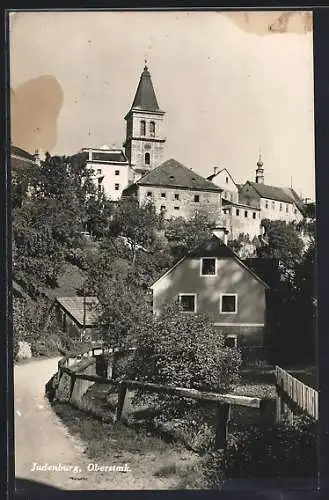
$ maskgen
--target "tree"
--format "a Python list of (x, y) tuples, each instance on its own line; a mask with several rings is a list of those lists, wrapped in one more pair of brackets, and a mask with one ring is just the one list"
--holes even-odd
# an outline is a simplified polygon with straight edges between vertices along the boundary
[(159, 218), (156, 213), (154, 205), (150, 203), (140, 206), (137, 200), (133, 198), (124, 198), (119, 204), (113, 215), (110, 225), (110, 235), (117, 237), (120, 236), (125, 238), (128, 244), (130, 251), (131, 260), (134, 265), (137, 253), (139, 247), (145, 247), (146, 249), (151, 245), (155, 238), (155, 232), (159, 224)]
[(296, 262), (302, 258), (303, 250), (303, 243), (294, 223), (287, 223), (284, 221), (279, 220), (271, 221), (265, 218), (262, 222), (265, 232), (261, 245), (257, 249), (257, 253), (258, 257), (277, 258), (286, 269), (293, 269)]
[(172, 255), (176, 259), (182, 258), (189, 251), (207, 239), (212, 236), (211, 228), (214, 227), (214, 222), (211, 217), (203, 212), (196, 212), (194, 216), (187, 220), (181, 217), (167, 221), (165, 229), (165, 235), (169, 243)]
[[(127, 368), (127, 376), (142, 381), (160, 384), (190, 388), (205, 391), (221, 392), (229, 390), (238, 380), (239, 376), (240, 356), (236, 349), (224, 347), (224, 337), (213, 325), (206, 315), (190, 315), (183, 312), (177, 304), (170, 304), (160, 317), (148, 316), (136, 324), (136, 350), (134, 356)], [(147, 401), (155, 403), (165, 415), (172, 417), (186, 411), (188, 402), (182, 403), (181, 398), (176, 398), (162, 394), (147, 396), (139, 391), (136, 398), (137, 402)]]

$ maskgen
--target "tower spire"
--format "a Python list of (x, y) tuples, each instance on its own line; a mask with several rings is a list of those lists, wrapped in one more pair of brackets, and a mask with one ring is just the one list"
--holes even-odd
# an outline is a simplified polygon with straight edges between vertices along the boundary
[(259, 157), (257, 162), (256, 177), (256, 183), (260, 183), (264, 184), (264, 172), (263, 163), (262, 159), (261, 152), (259, 152)]

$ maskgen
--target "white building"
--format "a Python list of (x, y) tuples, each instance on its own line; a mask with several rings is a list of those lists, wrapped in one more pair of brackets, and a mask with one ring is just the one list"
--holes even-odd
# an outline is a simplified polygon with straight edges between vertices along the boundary
[(122, 149), (113, 149), (106, 146), (102, 146), (99, 148), (84, 148), (80, 151), (87, 154), (87, 167), (93, 170), (94, 174), (94, 180), (96, 185), (100, 191), (104, 192), (107, 198), (113, 201), (120, 199), (122, 192), (128, 185), (130, 180), (130, 172), (129, 163)]

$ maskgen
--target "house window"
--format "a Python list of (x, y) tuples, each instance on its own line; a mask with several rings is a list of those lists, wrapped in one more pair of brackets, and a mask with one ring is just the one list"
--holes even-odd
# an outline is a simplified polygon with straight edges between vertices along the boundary
[(179, 294), (179, 302), (184, 312), (196, 312), (196, 294)]
[(147, 197), (152, 197), (152, 192), (150, 191), (148, 192), (147, 193)]
[(226, 177), (226, 182), (228, 185), (228, 177)]
[(200, 200), (200, 195), (194, 195), (194, 202), (199, 202)]
[(294, 214), (297, 215), (297, 209), (295, 208), (294, 210)]
[(236, 209), (236, 215), (239, 216), (239, 209)]
[(174, 209), (174, 210), (178, 210), (181, 208), (179, 206), (175, 206)]
[(238, 339), (237, 335), (227, 335), (225, 339), (224, 344), (225, 347), (236, 348), (238, 347)]
[(268, 209), (269, 207), (268, 206), (268, 202), (266, 199), (265, 204), (265, 208)]
[(220, 313), (232, 314), (236, 314), (237, 312), (237, 295), (235, 294), (221, 294), (220, 297)]
[(280, 204), (279, 209), (281, 212), (283, 210), (283, 206), (281, 202)]
[(99, 176), (102, 172), (102, 170), (101, 169), (97, 169), (97, 173)]
[(216, 258), (202, 258), (201, 261), (201, 276), (216, 276), (217, 272), (216, 261), (217, 263)]
[(155, 135), (155, 123), (156, 122), (152, 121), (150, 123), (150, 134), (153, 138)]
[(150, 153), (146, 152), (145, 155), (144, 159), (145, 165), (150, 165)]
[(174, 194), (174, 198), (175, 200), (179, 200), (179, 194)]
[(256, 212), (253, 212), (253, 219), (256, 219)]
[(290, 212), (289, 211), (289, 206), (290, 205), (286, 204), (286, 213)]
[(120, 186), (117, 182), (115, 185), (115, 189), (116, 191), (119, 190)]
[(115, 175), (119, 175), (120, 173), (120, 171), (119, 170), (115, 170)]
[(166, 206), (165, 205), (161, 205), (160, 210), (162, 212), (166, 210)]
[(230, 201), (233, 201), (233, 195), (234, 194), (230, 193)]
[(161, 196), (162, 198), (166, 198), (166, 193), (164, 192), (160, 194), (162, 195)]
[(147, 135), (146, 134), (146, 125), (145, 120), (142, 120), (140, 123), (140, 134), (143, 136)]
[(244, 213), (245, 218), (249, 217), (248, 216), (248, 213), (247, 209)]
[(275, 203), (276, 202), (272, 201), (272, 210), (276, 209), (275, 208)]

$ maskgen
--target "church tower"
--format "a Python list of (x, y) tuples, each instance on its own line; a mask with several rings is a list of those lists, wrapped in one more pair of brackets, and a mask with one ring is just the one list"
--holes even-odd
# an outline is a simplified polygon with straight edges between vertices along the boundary
[(256, 183), (260, 184), (264, 184), (264, 173), (263, 162), (261, 156), (261, 154), (259, 154), (259, 158), (257, 163), (256, 176)]
[(164, 113), (159, 107), (153, 86), (150, 73), (145, 61), (145, 66), (140, 78), (136, 93), (131, 108), (125, 117), (126, 123), (126, 139), (124, 143), (125, 152), (134, 175), (134, 182), (138, 180), (144, 174), (158, 166), (163, 160), (163, 152), (165, 140), (162, 130)]

